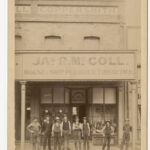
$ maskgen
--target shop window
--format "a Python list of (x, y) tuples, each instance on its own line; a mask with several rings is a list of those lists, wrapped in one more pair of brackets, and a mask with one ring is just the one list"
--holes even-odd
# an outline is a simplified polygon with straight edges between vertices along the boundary
[(104, 112), (103, 113), (104, 110), (103, 105), (94, 105), (93, 108), (93, 119), (92, 117), (93, 122), (102, 121), (104, 120), (104, 114), (103, 116)]
[(65, 88), (65, 104), (69, 104), (70, 98), (70, 89), (66, 88)]
[(92, 99), (93, 94), (92, 93), (93, 89), (92, 88), (88, 88), (87, 91), (87, 95), (88, 103), (91, 104), (92, 102), (92, 101), (93, 97)]
[(51, 104), (53, 100), (52, 101), (53, 95), (53, 93), (52, 88), (42, 88), (41, 91), (41, 104)]
[(105, 104), (116, 104), (116, 89), (114, 88), (105, 88)]
[(116, 88), (93, 88), (92, 99), (92, 105), (90, 105), (89, 110), (89, 118), (91, 118), (92, 123), (97, 124), (97, 123), (101, 123), (108, 119), (109, 121), (110, 119), (115, 127), (115, 132), (117, 132), (116, 128), (117, 122), (117, 107), (116, 98), (117, 100), (116, 93)]
[(116, 122), (116, 105), (105, 105), (105, 119), (107, 120), (111, 120), (112, 122)]
[(53, 94), (54, 94), (53, 99), (53, 103), (56, 104), (63, 104), (64, 102), (64, 88), (54, 88), (53, 91), (54, 89)]
[(103, 88), (93, 88), (93, 104), (103, 104)]

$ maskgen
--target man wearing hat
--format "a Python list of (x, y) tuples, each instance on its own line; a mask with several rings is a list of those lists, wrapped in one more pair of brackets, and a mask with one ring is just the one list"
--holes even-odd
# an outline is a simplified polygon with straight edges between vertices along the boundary
[(105, 125), (103, 129), (102, 128), (104, 135), (104, 141), (102, 149), (103, 150), (105, 149), (107, 143), (107, 150), (110, 150), (110, 146), (111, 136), (113, 135), (114, 131), (113, 126), (112, 128), (110, 120), (107, 120), (105, 123)]
[(50, 117), (48, 114), (45, 118), (44, 122), (43, 123), (41, 133), (42, 131), (43, 139), (43, 150), (46, 150), (46, 146), (48, 142), (48, 150), (52, 149), (51, 148), (50, 143), (51, 145), (50, 140), (51, 134), (52, 124), (52, 120), (51, 122)]
[(76, 150), (81, 150), (81, 133), (82, 127), (80, 121), (79, 123), (79, 118), (77, 115), (75, 118), (75, 122), (73, 122), (73, 127), (72, 125), (74, 139), (75, 149)]
[(64, 113), (64, 118), (62, 123), (62, 127), (64, 142), (64, 150), (68, 150), (69, 148), (69, 137), (71, 133), (71, 125), (69, 120), (68, 119), (67, 115), (65, 114)]
[(87, 123), (87, 119), (88, 118), (84, 117), (83, 118), (82, 130), (83, 144), (84, 150), (89, 150), (89, 142), (90, 130), (90, 126), (88, 122)]
[(56, 120), (52, 127), (52, 135), (54, 138), (54, 150), (61, 150), (61, 144), (62, 130), (62, 125), (59, 117), (56, 117)]
[(129, 119), (125, 119), (125, 123), (123, 127), (123, 136), (121, 144), (120, 150), (123, 150), (124, 144), (126, 146), (126, 150), (128, 150), (128, 148), (130, 140), (130, 133), (132, 130), (132, 128), (129, 124)]
[(64, 114), (62, 110), (63, 109), (59, 109), (57, 116), (59, 117), (61, 122), (63, 121)]

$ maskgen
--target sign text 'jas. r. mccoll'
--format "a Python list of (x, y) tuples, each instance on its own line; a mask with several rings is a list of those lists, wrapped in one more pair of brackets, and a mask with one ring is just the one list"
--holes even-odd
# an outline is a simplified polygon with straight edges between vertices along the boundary
[(121, 54), (117, 53), (96, 53), (92, 54), (82, 53), (79, 54), (75, 53), (69, 54), (71, 53), (66, 53), (62, 54), (22, 54), (16, 55), (16, 79), (37, 79), (41, 80), (50, 79), (100, 79), (134, 79), (135, 77), (135, 54), (133, 53), (125, 53)]

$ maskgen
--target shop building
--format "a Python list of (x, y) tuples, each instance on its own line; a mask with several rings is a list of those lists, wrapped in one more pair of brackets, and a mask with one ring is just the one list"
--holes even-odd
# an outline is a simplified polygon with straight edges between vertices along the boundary
[[(123, 0), (75, 1), (38, 1), (18, 0), (15, 5), (16, 8), (15, 37), (16, 78), (15, 83), (16, 90), (15, 95), (16, 138), (23, 146), (28, 137), (26, 131), (27, 124), (35, 117), (40, 118), (44, 110), (47, 109), (52, 113), (62, 109), (63, 112), (68, 114), (70, 120), (72, 120), (73, 115), (77, 113), (81, 121), (86, 115), (91, 123), (104, 120), (109, 119), (117, 126), (115, 135), (117, 140), (116, 144), (120, 143), (122, 137), (124, 120), (129, 117), (132, 128), (132, 138), (131, 142), (135, 150), (136, 141), (140, 139), (140, 22), (139, 17), (140, 11), (140, 2), (136, 0), (131, 1), (127, 0)], [(132, 10), (131, 14), (128, 13)]]

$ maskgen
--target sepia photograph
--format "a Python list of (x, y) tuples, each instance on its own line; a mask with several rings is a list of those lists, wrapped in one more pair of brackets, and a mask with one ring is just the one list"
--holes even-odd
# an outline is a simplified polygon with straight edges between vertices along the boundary
[(142, 61), (141, 57), (142, 51), (141, 21), (142, 17), (141, 12), (141, 0), (14, 0), (14, 26), (12, 33), (14, 37), (14, 49), (13, 53), (14, 59), (14, 78), (12, 82), (14, 82), (14, 104), (9, 107), (14, 107), (12, 118), (14, 118), (14, 136), (12, 142), (15, 143), (14, 150), (147, 150), (141, 148), (141, 137), (142, 128), (141, 124), (142, 116), (142, 105), (141, 101), (147, 101), (141, 95), (141, 75)]

